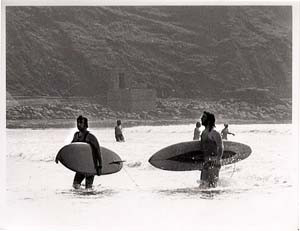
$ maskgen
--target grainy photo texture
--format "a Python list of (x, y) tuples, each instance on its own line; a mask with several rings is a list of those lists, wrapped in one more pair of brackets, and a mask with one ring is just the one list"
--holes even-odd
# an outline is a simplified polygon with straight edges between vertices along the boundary
[(254, 5), (111, 6), (20, 6), (6, 5), (1, 12), (5, 14), (6, 108), (6, 185), (5, 230), (41, 228), (45, 230), (172, 230), (297, 230), (298, 224), (298, 166), (297, 139), (294, 135), (293, 112), (293, 32), (293, 4), (280, 5)]

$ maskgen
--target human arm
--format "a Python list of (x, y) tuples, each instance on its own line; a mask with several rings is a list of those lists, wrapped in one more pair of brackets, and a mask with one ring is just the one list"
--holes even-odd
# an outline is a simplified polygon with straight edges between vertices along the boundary
[(217, 156), (219, 160), (222, 158), (224, 148), (222, 138), (220, 134), (220, 132), (219, 134), (216, 130), (215, 134), (216, 132), (215, 137), (215, 141), (217, 145)]
[(223, 150), (224, 148), (222, 138), (219, 132), (215, 131), (213, 131), (211, 138), (214, 142), (216, 145), (216, 151), (215, 155), (212, 156), (211, 155), (209, 160), (211, 161), (215, 161), (219, 162), (221, 159), (223, 154)]
[(100, 175), (102, 167), (103, 160), (102, 157), (100, 146), (98, 141), (96, 137), (93, 135), (89, 133), (86, 139), (86, 142), (90, 144), (92, 146), (96, 161), (95, 160), (95, 165), (97, 173), (97, 175)]
[(75, 133), (71, 142), (71, 143), (76, 142), (78, 135), (77, 136), (78, 132), (75, 132)]
[(230, 134), (234, 136), (235, 136), (235, 134), (228, 131), (228, 134)]

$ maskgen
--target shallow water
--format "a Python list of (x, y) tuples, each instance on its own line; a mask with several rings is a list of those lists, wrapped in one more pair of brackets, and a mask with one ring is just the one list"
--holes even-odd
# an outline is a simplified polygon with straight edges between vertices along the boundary
[[(101, 226), (109, 230), (128, 229), (133, 230), (143, 228), (144, 230), (163, 229), (193, 229), (197, 226), (201, 217), (201, 225), (207, 229), (228, 230), (241, 229), (259, 229), (286, 230), (297, 226), (297, 185), (298, 175), (297, 138), (294, 134), (294, 127), (289, 124), (258, 124), (254, 125), (230, 125), (229, 129), (237, 136), (228, 136), (230, 140), (248, 144), (253, 152), (248, 158), (235, 164), (221, 167), (219, 186), (214, 189), (198, 189), (200, 171), (174, 172), (159, 170), (150, 165), (148, 161), (152, 154), (164, 147), (175, 143), (192, 140), (194, 125), (151, 126), (124, 128), (125, 143), (115, 143), (114, 138), (114, 129), (89, 129), (99, 140), (100, 144), (116, 152), (126, 161), (122, 170), (115, 174), (95, 178), (94, 190), (90, 192), (71, 190), (71, 185), (74, 173), (59, 164), (54, 163), (55, 155), (61, 147), (72, 140), (74, 129), (55, 129), (37, 130), (25, 129), (7, 129), (7, 227), (14, 227), (20, 225), (27, 227), (39, 226), (73, 228), (92, 228), (101, 220)], [(217, 126), (217, 130), (221, 130), (223, 126)]]

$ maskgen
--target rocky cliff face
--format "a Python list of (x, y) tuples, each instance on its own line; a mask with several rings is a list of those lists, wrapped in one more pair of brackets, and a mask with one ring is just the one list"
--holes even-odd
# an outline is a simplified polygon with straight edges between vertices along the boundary
[(132, 80), (133, 87), (156, 88), (159, 97), (172, 97), (193, 98), (206, 97), (212, 99), (228, 97), (240, 97), (241, 91), (246, 100), (264, 89), (270, 97), (291, 97), (292, 81), (292, 8), (287, 6), (199, 6), (119, 7), (115, 6), (109, 7), (79, 7), (62, 6), (40, 7), (8, 6), (6, 10), (6, 50), (7, 90), (11, 95), (36, 96), (91, 96), (107, 90), (106, 80), (119, 70), (124, 71)]

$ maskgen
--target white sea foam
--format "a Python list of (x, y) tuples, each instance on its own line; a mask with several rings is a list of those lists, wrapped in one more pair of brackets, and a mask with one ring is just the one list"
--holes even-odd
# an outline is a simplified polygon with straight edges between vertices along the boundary
[[(294, 230), (297, 225), (297, 194), (298, 166), (296, 149), (297, 139), (293, 134), (293, 125), (282, 124), (230, 125), (228, 129), (237, 135), (229, 136), (230, 140), (245, 143), (251, 146), (253, 152), (250, 157), (233, 165), (226, 166), (221, 169), (219, 186), (214, 189), (198, 189), (199, 171), (181, 172), (162, 171), (151, 166), (147, 161), (154, 153), (167, 145), (192, 140), (194, 125), (190, 125), (146, 126), (124, 128), (125, 143), (114, 142), (114, 128), (92, 129), (89, 130), (98, 137), (100, 144), (116, 152), (125, 160), (124, 167), (119, 173), (95, 178), (95, 190), (90, 193), (78, 192), (71, 189), (74, 173), (60, 165), (54, 163), (55, 155), (61, 147), (71, 141), (75, 129), (49, 129), (45, 130), (13, 129), (7, 130), (7, 211), (7, 227), (28, 227), (33, 228), (39, 226), (66, 229), (93, 230), (96, 225), (107, 230), (194, 230), (200, 227), (206, 230)], [(221, 130), (224, 125), (218, 125), (216, 130)]]

